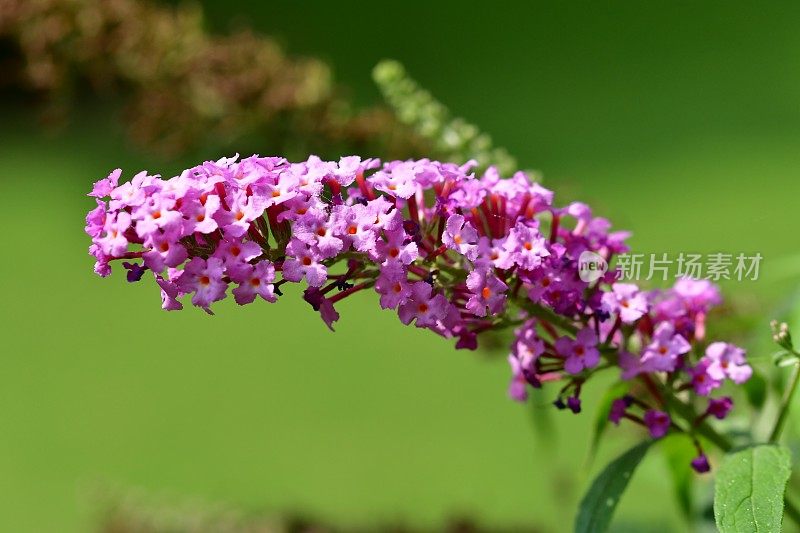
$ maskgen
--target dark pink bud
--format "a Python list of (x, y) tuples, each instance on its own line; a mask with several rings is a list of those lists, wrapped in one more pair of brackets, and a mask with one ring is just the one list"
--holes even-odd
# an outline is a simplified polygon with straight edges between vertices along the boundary
[(709, 399), (709, 403), (706, 412), (710, 415), (721, 420), (725, 418), (733, 407), (733, 399), (727, 396), (716, 399)]
[(711, 468), (706, 455), (702, 453), (691, 461), (691, 467), (698, 473), (705, 473), (709, 472)]

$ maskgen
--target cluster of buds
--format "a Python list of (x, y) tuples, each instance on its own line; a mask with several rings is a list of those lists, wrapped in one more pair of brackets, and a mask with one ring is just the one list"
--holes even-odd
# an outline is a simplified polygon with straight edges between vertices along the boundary
[[(581, 411), (581, 386), (596, 372), (616, 366), (623, 379), (643, 384), (643, 390), (626, 395), (613, 404), (609, 417), (615, 424), (624, 419), (644, 425), (655, 439), (673, 431), (693, 432), (676, 424), (669, 399), (682, 394), (707, 397), (727, 380), (742, 384), (752, 373), (742, 349), (724, 342), (705, 343), (705, 319), (710, 308), (721, 301), (718, 289), (708, 281), (681, 279), (667, 291), (642, 291), (635, 284), (619, 283), (613, 269), (588, 279), (580, 274), (580, 258), (590, 253), (608, 263), (626, 249), (627, 232), (611, 231), (608, 220), (595, 216), (585, 203), (555, 207), (552, 193), (520, 172), (505, 180), (491, 166), (481, 177), (472, 172), (474, 161), (463, 165), (425, 160), (382, 162), (353, 156), (329, 163), (313, 156), (304, 162), (291, 163), (281, 157), (254, 157), (206, 162), (168, 180), (142, 172), (120, 186), (120, 169), (95, 184), (91, 193), (98, 205), (87, 217), (86, 231), (91, 237), (96, 273), (107, 277), (113, 260), (122, 260), (130, 281), (139, 281), (149, 270), (161, 290), (162, 306), (169, 311), (183, 308), (182, 297), (210, 313), (212, 304), (226, 297), (229, 287), (237, 304), (277, 300), (285, 283), (306, 282), (304, 297), (330, 328), (339, 317), (336, 303), (368, 288), (378, 293), (381, 308), (395, 311), (401, 321), (455, 340), (456, 348), (476, 349), (481, 332), (516, 327), (509, 360), (513, 374), (509, 391), (512, 398), (525, 401), (529, 389), (550, 381), (565, 381), (555, 405)], [(707, 417), (724, 418), (732, 406), (730, 398), (708, 399), (705, 413), (689, 423), (700, 424)], [(700, 472), (709, 468), (701, 450), (693, 465)]]
[(517, 161), (508, 152), (505, 148), (495, 146), (490, 136), (474, 125), (459, 117), (453, 117), (449, 109), (408, 75), (402, 64), (393, 60), (382, 60), (373, 70), (373, 78), (387, 102), (392, 108), (399, 121), (410, 126), (422, 137), (431, 141), (431, 148), (448, 160), (457, 161), (476, 160), (480, 168), (495, 166), (502, 174), (511, 174), (518, 169)]
[(795, 366), (800, 363), (800, 353), (794, 345), (790, 330), (788, 324), (784, 322), (780, 322), (773, 320), (770, 324), (772, 331), (772, 335), (773, 341), (782, 349), (773, 355), (773, 361), (778, 367)]
[(787, 351), (796, 354), (788, 324), (784, 322), (778, 322), (777, 320), (773, 320), (770, 324), (772, 331), (774, 342)]

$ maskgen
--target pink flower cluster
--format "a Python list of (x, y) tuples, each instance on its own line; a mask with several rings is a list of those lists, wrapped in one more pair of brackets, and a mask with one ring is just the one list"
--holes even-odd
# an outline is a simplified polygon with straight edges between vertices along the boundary
[[(583, 252), (594, 252), (608, 262), (626, 249), (627, 232), (610, 231), (610, 223), (579, 202), (556, 208), (552, 193), (520, 172), (503, 180), (493, 168), (476, 177), (473, 162), (462, 165), (425, 160), (382, 162), (353, 156), (330, 162), (315, 157), (293, 164), (283, 158), (254, 156), (206, 162), (167, 180), (142, 172), (120, 185), (120, 169), (95, 184), (91, 193), (98, 205), (86, 216), (96, 273), (107, 277), (113, 260), (122, 260), (130, 282), (140, 280), (149, 269), (159, 286), (164, 310), (182, 309), (182, 298), (207, 311), (230, 291), (238, 304), (277, 300), (285, 283), (305, 281), (304, 297), (330, 327), (339, 317), (334, 304), (355, 293), (370, 288), (379, 294), (381, 308), (395, 310), (400, 320), (456, 340), (456, 347), (476, 349), (480, 332), (518, 326), (509, 359), (513, 374), (509, 394), (524, 401), (529, 389), (546, 381), (567, 380), (555, 404), (579, 412), (581, 386), (592, 373), (608, 366), (620, 367), (623, 379), (642, 382), (652, 394), (652, 403), (619, 399), (610, 416), (615, 423), (625, 417), (647, 426), (655, 438), (670, 430), (670, 417), (657, 402), (660, 389), (691, 390), (704, 397), (728, 379), (741, 384), (752, 373), (740, 348), (724, 343), (711, 343), (700, 358), (693, 356), (704, 344), (706, 314), (720, 299), (717, 289), (706, 281), (681, 280), (668, 291), (643, 292), (634, 284), (617, 283), (614, 270), (589, 283), (579, 277), (578, 260)], [(641, 418), (630, 411), (638, 406), (645, 411)]]

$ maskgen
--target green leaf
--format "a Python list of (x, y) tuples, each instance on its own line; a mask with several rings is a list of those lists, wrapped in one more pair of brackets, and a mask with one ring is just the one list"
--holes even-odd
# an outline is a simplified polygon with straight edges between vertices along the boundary
[(609, 422), (608, 418), (612, 404), (614, 400), (623, 396), (629, 391), (630, 383), (625, 381), (620, 381), (610, 386), (598, 403), (598, 408), (595, 420), (592, 440), (589, 453), (589, 462), (591, 463), (596, 453), (599, 442), (605, 429)]
[(783, 368), (791, 366), (795, 366), (800, 363), (800, 359), (795, 356), (790, 356), (785, 358), (783, 358), (780, 362), (776, 363), (779, 368)]
[(579, 511), (575, 521), (574, 529), (575, 533), (602, 533), (608, 528), (614, 511), (634, 471), (646, 453), (653, 441), (645, 441), (632, 448), (607, 465), (605, 469), (597, 476), (581, 502)]
[(691, 522), (693, 517), (692, 500), (692, 492), (694, 477), (693, 472), (689, 466), (691, 461), (696, 454), (696, 449), (691, 440), (684, 435), (675, 434), (661, 440), (659, 445), (666, 460), (671, 476), (676, 499), (685, 518)]
[(778, 367), (782, 367), (791, 366), (797, 364), (800, 360), (797, 356), (790, 352), (785, 350), (781, 350), (773, 354), (773, 363)]
[(715, 518), (717, 526), (722, 533), (780, 532), (783, 513), (785, 487), (791, 471), (791, 459), (789, 451), (784, 447), (776, 445), (762, 444), (746, 448), (726, 456), (716, 475), (714, 507)]

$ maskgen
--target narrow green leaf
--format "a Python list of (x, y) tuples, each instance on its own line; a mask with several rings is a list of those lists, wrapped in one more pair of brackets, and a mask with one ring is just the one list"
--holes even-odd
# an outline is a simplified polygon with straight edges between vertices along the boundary
[(693, 472), (689, 466), (692, 459), (696, 454), (696, 450), (691, 440), (684, 435), (675, 434), (661, 440), (659, 444), (666, 461), (673, 483), (673, 487), (676, 499), (685, 518), (689, 521), (693, 520), (692, 497), (692, 492), (694, 476)]
[(629, 382), (621, 381), (610, 386), (598, 403), (598, 408), (596, 413), (592, 440), (589, 453), (589, 464), (592, 461), (596, 453), (599, 442), (605, 429), (609, 422), (608, 418), (612, 404), (614, 400), (623, 396), (628, 392), (630, 386)]
[(645, 441), (632, 448), (607, 465), (605, 469), (597, 476), (581, 502), (579, 511), (575, 521), (574, 529), (575, 533), (601, 533), (607, 530), (616, 507), (634, 471), (646, 453), (653, 441)]
[(791, 454), (785, 447), (767, 444), (762, 444), (749, 447), (727, 455), (717, 473), (715, 487), (714, 512), (717, 526), (722, 533), (780, 532), (783, 514), (785, 486), (790, 474)]
[(779, 350), (772, 355), (773, 364), (778, 365), (783, 359), (791, 354), (785, 350)]

